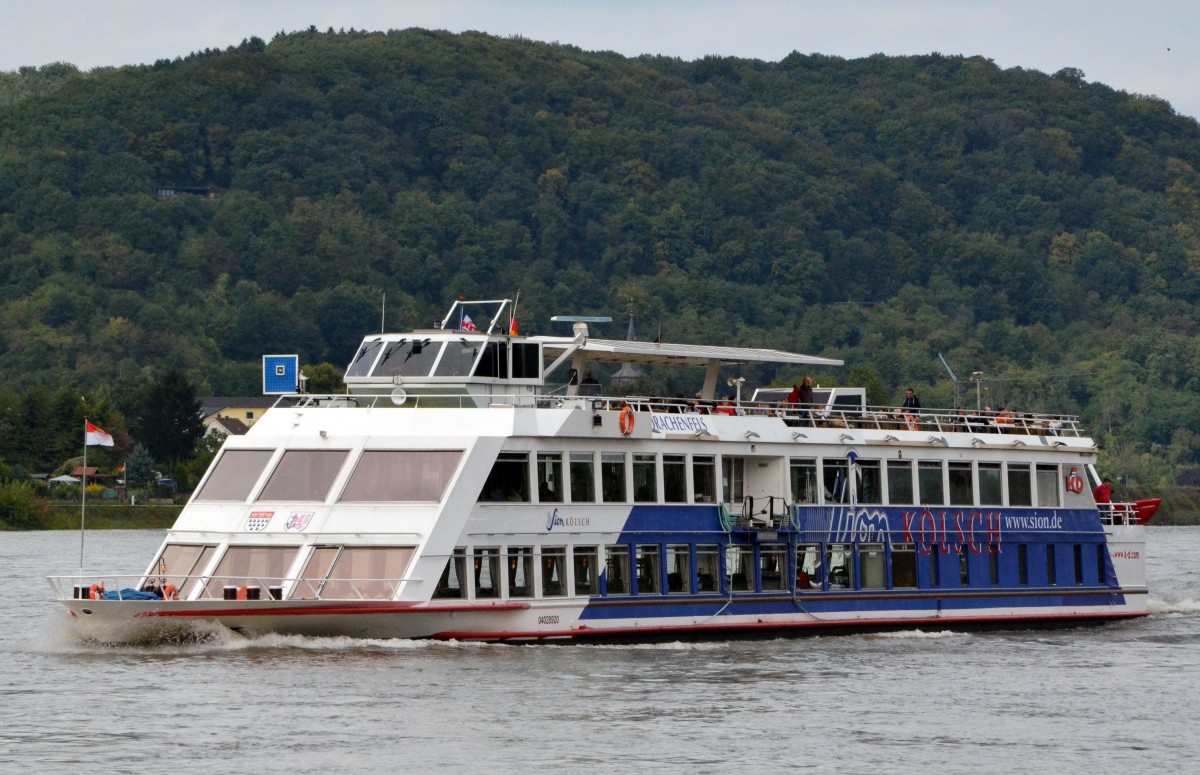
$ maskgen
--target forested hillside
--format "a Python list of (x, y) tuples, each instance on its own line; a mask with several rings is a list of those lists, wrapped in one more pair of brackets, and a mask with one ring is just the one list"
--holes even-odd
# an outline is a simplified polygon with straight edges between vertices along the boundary
[[(1069, 69), (1050, 75), (952, 56), (841, 58), (794, 54), (782, 60), (635, 58), (521, 40), (422, 31), (323, 33), (312, 30), (146, 66), (79, 72), (65, 65), (0, 74), (0, 375), (12, 401), (34, 384), (98, 393), (117, 404), (170, 367), (184, 371), (201, 394), (255, 394), (261, 353), (299, 352), (303, 363), (344, 365), (361, 335), (378, 328), (384, 292), (389, 328), (427, 324), (458, 297), (520, 296), (522, 333), (552, 333), (552, 313), (636, 315), (642, 337), (777, 347), (846, 359), (849, 368), (814, 374), (819, 382), (869, 381), (875, 400), (894, 401), (911, 384), (929, 407), (953, 401), (940, 352), (963, 379), (976, 370), (987, 376), (985, 403), (1080, 413), (1103, 443), (1105, 469), (1139, 483), (1162, 482), (1200, 464), (1200, 174), (1200, 127), (1157, 98), (1120, 93)], [(217, 189), (219, 198), (155, 196), (164, 184)], [(790, 373), (751, 372), (755, 382), (791, 380)], [(675, 392), (696, 386), (660, 383), (647, 387)]]

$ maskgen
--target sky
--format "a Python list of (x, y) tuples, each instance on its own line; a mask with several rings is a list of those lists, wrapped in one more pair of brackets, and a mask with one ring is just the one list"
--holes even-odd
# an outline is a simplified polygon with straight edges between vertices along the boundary
[(714, 54), (777, 61), (794, 51), (856, 58), (878, 53), (890, 55), (941, 54), (987, 57), (1003, 68), (1016, 67), (1052, 73), (1069, 66), (1083, 71), (1087, 80), (1132, 93), (1158, 96), (1170, 102), (1178, 113), (1200, 119), (1200, 1), (1187, 0), (824, 0), (371, 0), (48, 0), (0, 0), (0, 71), (66, 61), (84, 69), (168, 60), (207, 48), (223, 49), (254, 35), (268, 41), (277, 33), (309, 28), (379, 30), (419, 27), (457, 32), (468, 30), (574, 45), (587, 50), (612, 50), (631, 57), (646, 53), (693, 59)]

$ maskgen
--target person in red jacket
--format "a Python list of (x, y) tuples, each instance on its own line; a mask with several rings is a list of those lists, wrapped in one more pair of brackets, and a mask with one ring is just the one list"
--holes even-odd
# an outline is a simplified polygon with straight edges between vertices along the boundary
[(1105, 476), (1100, 485), (1095, 488), (1093, 493), (1096, 504), (1109, 504), (1112, 500), (1112, 491), (1111, 480)]

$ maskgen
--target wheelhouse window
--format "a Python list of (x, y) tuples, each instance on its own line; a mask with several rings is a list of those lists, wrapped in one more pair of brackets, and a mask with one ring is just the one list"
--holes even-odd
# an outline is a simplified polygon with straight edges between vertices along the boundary
[(706, 455), (692, 456), (692, 466), (694, 497), (694, 503), (716, 503), (716, 480), (715, 457)]
[(453, 554), (448, 560), (434, 593), (435, 598), (460, 599), (466, 597), (466, 576), (465, 572), (466, 564), (466, 558), (463, 549), (455, 549)]
[(978, 463), (979, 501), (981, 506), (998, 506), (1002, 505), (1001, 467), (999, 463)]
[(414, 547), (370, 547), (324, 546), (315, 548), (306, 565), (292, 597), (303, 599), (338, 599), (389, 600), (393, 598), (414, 553)]
[(594, 461), (592, 453), (585, 453), (571, 452), (569, 458), (569, 463), (571, 483), (571, 499), (573, 503), (592, 503), (596, 501), (595, 492)]
[(1059, 469), (1057, 465), (1038, 464), (1036, 468), (1037, 492), (1038, 505), (1044, 507), (1054, 507), (1059, 506), (1061, 502), (1059, 492)]
[(512, 359), (512, 367), (511, 376), (515, 379), (540, 379), (542, 360), (539, 343), (513, 343), (511, 347)]
[(195, 497), (195, 501), (228, 501), (243, 502), (248, 498), (253, 487), (260, 477), (273, 454), (274, 450), (240, 449), (225, 449), (212, 471)]
[(224, 587), (259, 587), (261, 591), (281, 584), (298, 552), (299, 546), (231, 545), (225, 551), (206, 586), (204, 596), (212, 598), (222, 598)]
[(621, 503), (627, 501), (625, 470), (625, 455), (621, 453), (601, 453), (601, 481), (603, 501), (607, 503)]
[(790, 473), (792, 497), (797, 504), (818, 504), (817, 471), (817, 462), (815, 458), (791, 458), (790, 463)]
[(560, 503), (564, 501), (562, 487), (562, 453), (538, 453), (537, 458), (537, 478), (539, 502), (544, 503)]
[(358, 351), (345, 372), (345, 377), (363, 377), (369, 374), (374, 363), (384, 343), (380, 338), (362, 342)]
[(529, 502), (529, 455), (524, 452), (500, 452), (486, 480), (481, 495), (481, 499), (493, 502)]
[(945, 501), (942, 475), (943, 469), (941, 461), (919, 461), (918, 466), (918, 480), (921, 505), (944, 505)]
[(534, 559), (532, 547), (508, 547), (508, 597), (534, 597)]
[(973, 505), (974, 501), (972, 482), (971, 462), (950, 461), (948, 465), (949, 492), (951, 505)]
[(664, 454), (662, 458), (663, 474), (664, 502), (669, 503), (687, 503), (686, 463), (685, 455), (678, 455)]
[(494, 547), (476, 548), (473, 560), (474, 588), (476, 599), (498, 598), (500, 593), (499, 549)]
[(629, 594), (629, 547), (621, 544), (606, 546), (605, 585), (605, 590), (607, 595), (620, 595)]
[(256, 501), (308, 501), (323, 502), (328, 495), (334, 480), (341, 469), (348, 455), (348, 450), (288, 450), (283, 455)]
[(1008, 500), (1009, 506), (1032, 506), (1032, 492), (1030, 470), (1029, 464), (1020, 464), (1008, 463), (1007, 468)]
[(656, 456), (652, 454), (633, 454), (634, 501), (641, 503), (652, 503), (657, 501)]
[(542, 575), (541, 584), (543, 597), (558, 597), (567, 595), (566, 580), (566, 547), (542, 547)]
[(371, 377), (385, 377), (389, 378), (428, 376), (445, 342), (433, 342), (430, 337), (417, 337), (405, 338), (385, 344), (383, 352), (371, 373)]
[(489, 341), (486, 346), (475, 371), (474, 377), (507, 378), (508, 374), (508, 344), (504, 341)]
[(906, 505), (914, 503), (913, 492), (913, 481), (912, 462), (905, 460), (888, 460), (887, 465), (888, 489), (888, 503), (894, 505)]
[(574, 593), (578, 596), (595, 596), (599, 594), (599, 588), (597, 567), (597, 547), (573, 547)]
[(448, 342), (435, 368), (434, 376), (443, 377), (453, 377), (468, 376), (471, 372), (483, 343), (478, 340), (472, 341), (463, 336), (456, 341)]
[(146, 577), (148, 582), (157, 584), (162, 589), (168, 585), (175, 586), (181, 599), (187, 599), (200, 581), (199, 574), (206, 569), (216, 550), (216, 544), (167, 544)]
[(452, 477), (459, 465), (462, 455), (462, 451), (422, 450), (367, 450), (362, 453), (346, 486), (339, 498), (339, 502), (437, 502), (441, 500)]
[(661, 581), (659, 547), (655, 545), (638, 545), (635, 550), (636, 556), (637, 578), (637, 594), (659, 594)]

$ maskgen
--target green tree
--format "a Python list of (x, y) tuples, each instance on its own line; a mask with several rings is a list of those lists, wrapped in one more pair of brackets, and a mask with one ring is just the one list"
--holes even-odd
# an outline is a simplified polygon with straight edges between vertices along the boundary
[(152, 383), (142, 398), (135, 421), (135, 435), (155, 459), (173, 470), (177, 462), (192, 457), (196, 443), (203, 435), (204, 429), (200, 416), (200, 404), (193, 387), (181, 371), (173, 369), (166, 372), (161, 379)]

